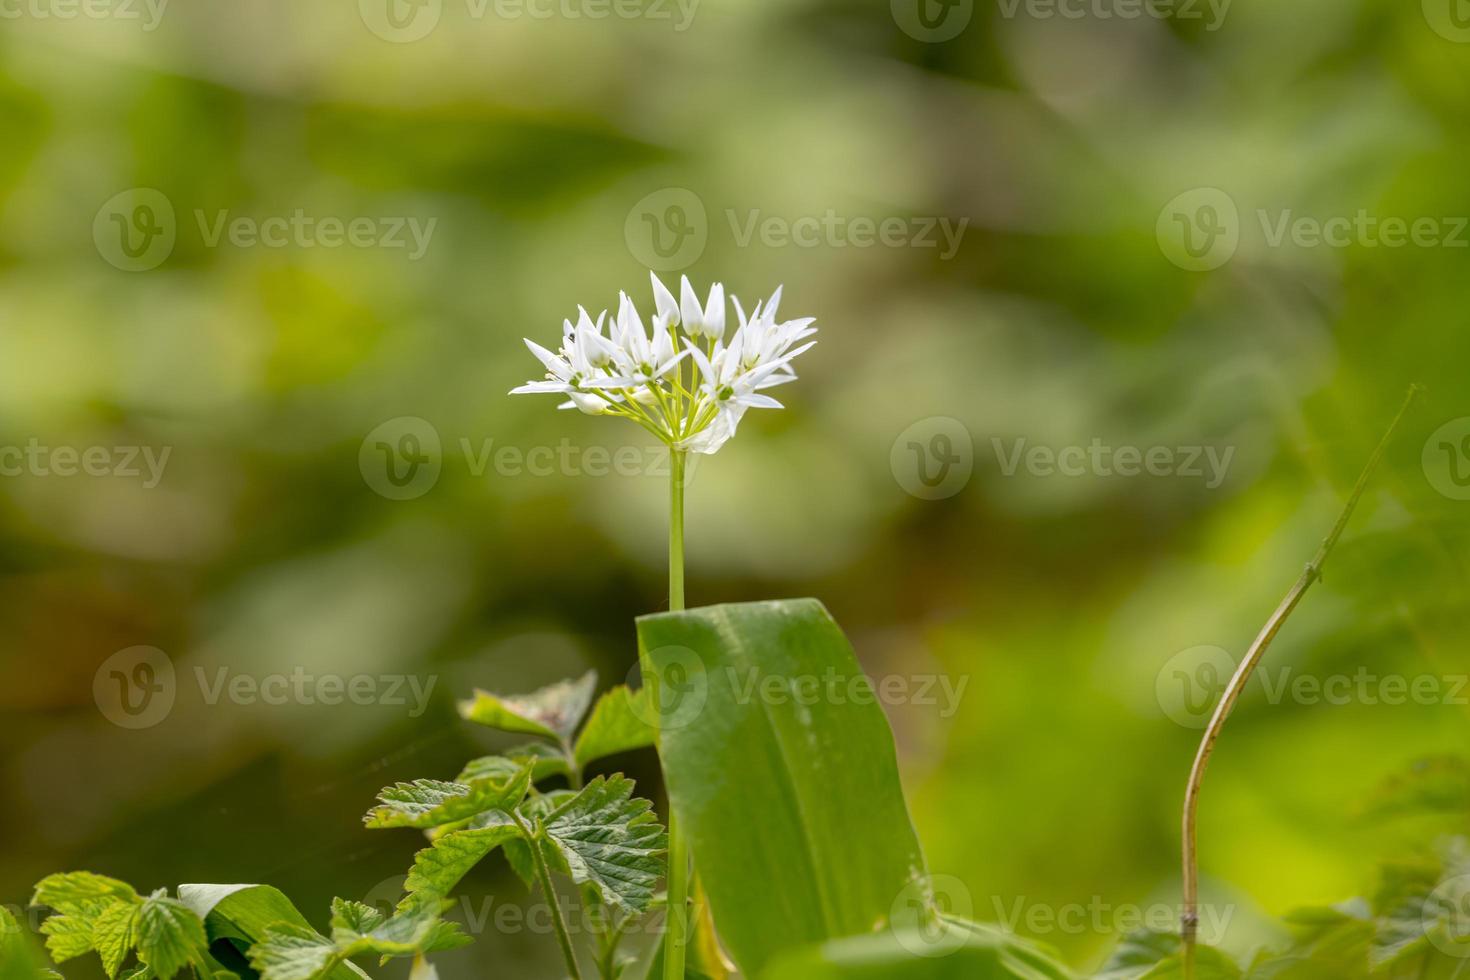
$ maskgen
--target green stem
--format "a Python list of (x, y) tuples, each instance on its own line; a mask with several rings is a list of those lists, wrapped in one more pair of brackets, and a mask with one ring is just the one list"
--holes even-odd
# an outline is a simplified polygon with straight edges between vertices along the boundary
[(534, 857), (538, 879), (551, 910), (551, 916), (558, 941), (572, 980), (582, 980), (582, 976), (575, 952), (557, 898), (550, 872), (541, 846), (541, 842), (531, 831), (517, 814), (511, 811), (510, 815), (525, 837)]
[[(687, 845), (678, 831), (671, 802), (668, 817), (668, 904), (664, 967), (664, 980), (684, 980), (687, 941), (687, 902), (689, 863)], [(671, 612), (685, 609), (684, 577), (684, 507), (686, 456), (684, 452), (671, 448), (671, 492), (669, 552), (669, 602)]]

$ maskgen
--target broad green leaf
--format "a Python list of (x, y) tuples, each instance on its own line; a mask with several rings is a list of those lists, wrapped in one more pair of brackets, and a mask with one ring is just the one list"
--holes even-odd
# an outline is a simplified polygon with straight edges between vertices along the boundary
[(597, 673), (590, 671), (579, 679), (562, 681), (527, 695), (509, 696), (477, 690), (473, 699), (460, 703), (460, 714), (467, 720), (504, 731), (541, 736), (562, 743), (568, 743), (591, 703), (597, 684)]
[(510, 841), (520, 839), (521, 831), (509, 817), (501, 814), (487, 814), (481, 826), (473, 826), (444, 835), (436, 839), (431, 847), (419, 851), (409, 872), (405, 886), (410, 898), (447, 898), (455, 887), (472, 868), (498, 847)]
[(503, 779), (516, 774), (522, 768), (532, 766), (532, 783), (557, 775), (566, 775), (570, 770), (567, 759), (559, 749), (542, 741), (517, 746), (499, 755), (480, 757), (467, 764), (454, 781), (461, 783), (467, 783), (486, 778), (496, 778)]
[(191, 964), (203, 964), (207, 954), (208, 942), (202, 921), (189, 907), (159, 892), (147, 899), (137, 911), (133, 929), (140, 961), (151, 968), (161, 980), (169, 980)]
[(127, 901), (118, 901), (109, 906), (98, 918), (94, 927), (92, 941), (102, 961), (104, 969), (109, 977), (116, 977), (136, 944), (134, 929), (139, 906)]
[(492, 776), (467, 784), (424, 779), (409, 783), (400, 783), (384, 789), (378, 797), (382, 805), (369, 812), (363, 820), (369, 829), (406, 827), (425, 829), (468, 819), (486, 811), (514, 808), (529, 790), (531, 771), (526, 768), (511, 777)]
[[(261, 884), (184, 884), (178, 888), (179, 899), (204, 920), (207, 935), (211, 944), (224, 940), (236, 946), (243, 953), (264, 938), (271, 926), (290, 925), (310, 930), (309, 922), (290, 900), (276, 888)], [(364, 975), (351, 964), (340, 964), (329, 973), (330, 980), (357, 980)]]
[(668, 842), (663, 828), (657, 823), (649, 801), (632, 796), (635, 784), (624, 776), (598, 777), (551, 813), (542, 824), (546, 838), (562, 856), (575, 883), (594, 883), (605, 902), (635, 913), (647, 910), (665, 866), (663, 855)]
[(812, 599), (712, 607), (641, 618), (638, 625), (645, 676), (654, 679), (661, 717), (660, 750), (674, 808), (694, 854), (725, 946), (746, 975), (756, 975), (780, 952), (866, 932), (884, 922), (925, 873), (924, 860), (901, 792), (892, 733), (848, 642), (821, 604)]
[(576, 741), (574, 755), (579, 768), (598, 760), (615, 754), (655, 745), (656, 730), (650, 722), (652, 715), (647, 689), (631, 690), (625, 686), (619, 685), (604, 694), (597, 702), (587, 723)]
[(760, 976), (760, 980), (1007, 980), (1069, 980), (1070, 973), (1034, 946), (995, 930), (974, 924), (947, 921), (935, 923), (932, 929), (907, 927), (833, 940), (824, 944), (783, 954)]

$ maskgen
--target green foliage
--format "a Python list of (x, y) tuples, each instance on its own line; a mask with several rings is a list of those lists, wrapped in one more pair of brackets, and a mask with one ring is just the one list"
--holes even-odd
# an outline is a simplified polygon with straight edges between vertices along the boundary
[[(737, 965), (754, 976), (783, 951), (867, 932), (886, 920), (926, 867), (901, 792), (892, 733), (874, 698), (767, 697), (763, 685), (776, 680), (787, 692), (802, 679), (829, 679), (854, 691), (868, 684), (845, 637), (819, 602), (812, 599), (703, 608), (639, 619), (639, 639), (646, 675), (671, 686), (679, 677), (691, 700), (661, 707), (679, 717), (661, 735), (660, 750), (675, 811), (695, 855), (720, 933)], [(681, 714), (702, 696), (703, 704), (696, 718)]]
[(608, 778), (598, 778), (547, 816), (538, 833), (558, 851), (575, 882), (593, 884), (604, 902), (630, 912), (647, 911), (665, 864), (662, 859), (668, 838), (655, 818), (649, 801), (633, 797), (633, 782), (619, 775)]
[(305, 926), (282, 924), (269, 928), (263, 939), (251, 948), (248, 959), (264, 980), (322, 980), (352, 957), (376, 955), (383, 961), (398, 957), (422, 958), (428, 953), (455, 948), (470, 941), (454, 926), (442, 921), (443, 902), (415, 902), (390, 917), (359, 903), (336, 899), (333, 903), (330, 939)]
[[(128, 884), (86, 871), (49, 876), (37, 885), (33, 903), (56, 911), (41, 925), (52, 957), (59, 963), (95, 951), (109, 977), (117, 978), (130, 956), (134, 955), (151, 976), (167, 980), (190, 968), (203, 977), (213, 974), (204, 924), (199, 915), (185, 903), (170, 897), (161, 889), (144, 899)], [(127, 975), (137, 976), (137, 969)]]
[(461, 703), (459, 712), (467, 720), (503, 731), (536, 735), (560, 742), (568, 742), (587, 712), (597, 685), (596, 673), (590, 671), (575, 681), (561, 681), (528, 695), (507, 697), (477, 689), (472, 699)]
[[(603, 694), (592, 707), (592, 696), (597, 686), (597, 673), (589, 672), (576, 681), (562, 681), (527, 695), (510, 697), (477, 690), (474, 698), (460, 703), (460, 714), (467, 720), (507, 732), (535, 735), (550, 742), (532, 743), (472, 762), (461, 776), (461, 782), (468, 776), (500, 771), (508, 764), (534, 763), (536, 781), (554, 775), (567, 775), (579, 783), (582, 771), (592, 763), (608, 756), (654, 745), (657, 732), (649, 720), (647, 693), (620, 685)], [(579, 736), (572, 738), (585, 717), (586, 723)]]
[(1070, 980), (1070, 974), (1040, 948), (985, 926), (943, 918), (926, 926), (904, 926), (866, 935), (847, 937), (783, 954), (760, 976), (760, 980), (1007, 980)]

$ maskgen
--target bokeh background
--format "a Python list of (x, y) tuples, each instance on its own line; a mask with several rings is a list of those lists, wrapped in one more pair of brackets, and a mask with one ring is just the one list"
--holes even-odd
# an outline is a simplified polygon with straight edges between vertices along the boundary
[[(1470, 231), (1470, 15), (1461, 0), (1243, 0), (1156, 16), (1124, 0), (1055, 7), (1022, 0), (633, 3), (346, 0), (73, 4), (23, 0), (0, 21), (0, 446), (42, 454), (0, 458), (0, 902), (21, 907), (42, 874), (85, 867), (151, 888), (191, 881), (269, 881), (322, 924), (332, 895), (390, 901), (417, 841), (359, 827), (378, 787), (401, 778), (446, 777), (497, 741), (457, 720), (453, 701), (477, 686), (522, 691), (592, 667), (611, 685), (634, 665), (633, 615), (664, 607), (664, 470), (636, 427), (504, 394), (539, 371), (520, 338), (552, 342), (579, 303), (600, 311), (625, 288), (647, 309), (649, 265), (755, 300), (783, 282), (787, 315), (817, 315), (822, 332), (781, 412), (754, 412), (720, 455), (700, 462), (690, 493), (690, 602), (815, 595), (831, 607), (874, 677), (946, 678), (964, 693), (888, 703), (916, 823), (934, 870), (962, 881), (975, 914), (1050, 942), (1086, 971), (1115, 943), (1116, 913), (1177, 903), (1178, 808), (1212, 662), (1239, 655), (1314, 550), (1410, 382), (1427, 385), (1331, 564), (1273, 650), (1271, 677), (1431, 677), (1425, 704), (1247, 693), (1213, 767), (1201, 822), (1207, 898), (1233, 910), (1224, 944), (1239, 951), (1272, 937), (1268, 916), (1370, 889), (1378, 861), (1417, 848), (1462, 819), (1398, 813), (1392, 780), (1444, 768), (1467, 747), (1465, 520), (1470, 513)], [(1230, 456), (1222, 474), (1065, 474), (1010, 459), (1017, 446), (1062, 449), (1095, 443), (1162, 453), (1188, 471), (1194, 446)], [(474, 946), (439, 959), (445, 977), (554, 975), (549, 936), (489, 925)], [(368, 706), (209, 695), (219, 680), (291, 675), (404, 679)], [(134, 679), (142, 645), (173, 670), (170, 704), (120, 716), (116, 676)], [(497, 859), (466, 885), (479, 913), (526, 897)], [(397, 449), (416, 451), (426, 476), (397, 488), (383, 467)], [(657, 796), (657, 762), (644, 752), (612, 761)], [(609, 474), (588, 447), (632, 447), (635, 473)], [(249, 232), (300, 213), (302, 228), (266, 245)], [(65, 447), (94, 452), (94, 473), (67, 474)], [(1313, 222), (1352, 220), (1332, 243), (1312, 242)], [(512, 465), (540, 446), (560, 454), (549, 468)], [(1396, 244), (1382, 220), (1430, 222)], [(1080, 929), (1047, 920), (1080, 907)]]

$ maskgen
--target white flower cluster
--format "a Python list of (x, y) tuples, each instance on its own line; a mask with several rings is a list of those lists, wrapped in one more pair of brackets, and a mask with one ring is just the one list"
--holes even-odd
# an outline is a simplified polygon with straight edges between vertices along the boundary
[(560, 408), (577, 408), (586, 413), (616, 415), (633, 419), (676, 450), (713, 454), (732, 436), (747, 408), (781, 408), (781, 404), (761, 391), (795, 380), (791, 361), (815, 344), (813, 318), (777, 321), (780, 287), (747, 316), (737, 297), (731, 297), (740, 323), (726, 343), (726, 302), (723, 284), (715, 283), (702, 306), (687, 277), (681, 277), (679, 300), (650, 272), (655, 304), (651, 337), (638, 310), (625, 292), (620, 294), (617, 316), (609, 320), (606, 310), (595, 319), (579, 306), (577, 322), (564, 321), (562, 343), (555, 353), (527, 338), (526, 344), (547, 370), (546, 379), (516, 387), (511, 394), (555, 392), (569, 396)]

